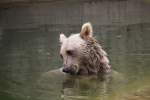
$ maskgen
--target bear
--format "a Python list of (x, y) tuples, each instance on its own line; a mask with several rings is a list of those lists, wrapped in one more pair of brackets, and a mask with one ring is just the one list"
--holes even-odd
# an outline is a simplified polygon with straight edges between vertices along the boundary
[(60, 50), (60, 55), (63, 61), (63, 65), (62, 70), (63, 72), (72, 75), (95, 75), (107, 73), (111, 72), (111, 66), (108, 57), (107, 53), (104, 50), (93, 35), (93, 28), (91, 23), (89, 22), (87, 22), (82, 25), (80, 33), (71, 34), (69, 37), (66, 37), (62, 32), (60, 35), (59, 40), (61, 45)]

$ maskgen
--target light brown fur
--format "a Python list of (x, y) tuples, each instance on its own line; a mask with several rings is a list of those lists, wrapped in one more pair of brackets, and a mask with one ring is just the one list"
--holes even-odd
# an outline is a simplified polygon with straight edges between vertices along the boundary
[(80, 34), (74, 34), (67, 38), (64, 34), (61, 34), (60, 36), (61, 48), (60, 53), (63, 59), (64, 64), (63, 71), (70, 74), (86, 75), (95, 74), (103, 73), (107, 73), (111, 71), (111, 66), (110, 68), (109, 61), (107, 55), (107, 53), (103, 50), (101, 46), (93, 36), (93, 33), (92, 26), (90, 23), (87, 23), (83, 24)]
[[(110, 67), (109, 62), (107, 57), (107, 53), (103, 50), (101, 46), (97, 41), (95, 38), (91, 37), (87, 39), (86, 42), (86, 46), (83, 52), (83, 54), (84, 56), (85, 54), (85, 58), (83, 55), (83, 58), (82, 57), (83, 61), (81, 62), (85, 61), (85, 66), (87, 67), (88, 71), (88, 73), (94, 74), (103, 73), (108, 73), (110, 71)], [(105, 61), (106, 60), (108, 61)]]

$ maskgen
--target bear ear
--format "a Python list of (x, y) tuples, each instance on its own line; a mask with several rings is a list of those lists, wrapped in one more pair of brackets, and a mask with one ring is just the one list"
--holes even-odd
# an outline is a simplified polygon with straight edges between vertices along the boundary
[(60, 33), (60, 35), (59, 39), (60, 43), (64, 43), (62, 42), (68, 38), (62, 33)]
[(88, 22), (84, 24), (83, 23), (82, 28), (80, 34), (81, 37), (85, 39), (86, 38), (94, 36), (93, 35), (93, 30), (92, 26), (90, 22)]

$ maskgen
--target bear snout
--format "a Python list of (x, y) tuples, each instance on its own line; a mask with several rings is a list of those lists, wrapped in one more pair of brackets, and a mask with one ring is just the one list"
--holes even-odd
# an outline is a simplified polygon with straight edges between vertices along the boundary
[(75, 65), (73, 65), (68, 67), (64, 66), (64, 68), (62, 70), (63, 72), (68, 73), (72, 75), (76, 74), (77, 72), (77, 66)]

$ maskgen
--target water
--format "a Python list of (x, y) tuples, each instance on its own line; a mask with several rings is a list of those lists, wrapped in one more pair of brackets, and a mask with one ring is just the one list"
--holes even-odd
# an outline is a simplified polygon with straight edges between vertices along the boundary
[[(149, 74), (150, 66), (150, 28), (150, 16), (149, 11), (150, 9), (148, 1), (142, 2), (143, 3), (134, 1), (129, 2), (125, 0), (116, 0), (115, 2), (103, 1), (87, 2), (88, 0), (84, 2), (73, 2), (66, 1), (65, 3), (61, 2), (47, 3), (23, 4), (22, 6), (16, 5), (5, 5), (0, 8), (0, 72), (0, 100), (149, 100), (150, 98), (150, 72)], [(84, 21), (91, 21), (94, 26), (94, 34), (108, 53), (114, 71), (113, 78), (109, 77), (104, 79), (95, 77), (73, 77), (71, 76), (67, 77), (58, 71), (54, 71), (54, 69), (61, 68), (62, 62), (59, 56), (59, 33), (63, 31), (67, 36), (73, 32), (79, 32), (82, 24)], [(91, 11), (91, 14), (87, 13)]]

